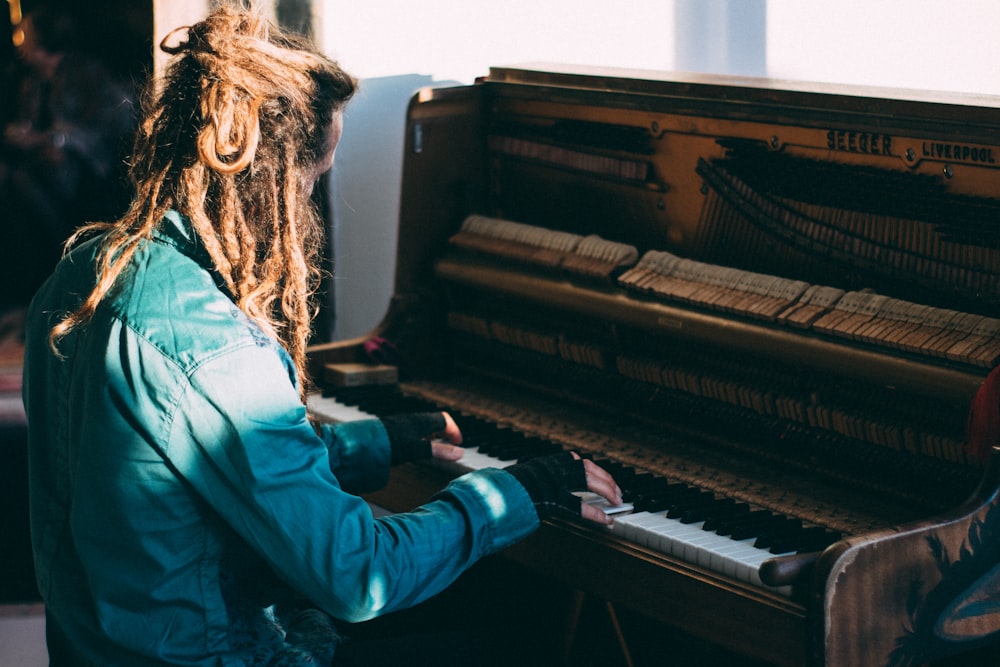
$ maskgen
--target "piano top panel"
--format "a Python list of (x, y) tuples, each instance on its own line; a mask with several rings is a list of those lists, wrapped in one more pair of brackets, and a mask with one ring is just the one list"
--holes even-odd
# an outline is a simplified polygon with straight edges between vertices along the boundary
[[(647, 100), (646, 106), (666, 105), (680, 113), (691, 112), (698, 116), (733, 117), (752, 117), (779, 123), (809, 123), (834, 118), (858, 118), (867, 127), (921, 127), (937, 136), (949, 139), (974, 138), (987, 141), (1000, 125), (1000, 96), (953, 92), (881, 87), (671, 71), (644, 70), (555, 63), (527, 63), (519, 65), (492, 67), (486, 81), (545, 89), (545, 97), (554, 98), (562, 91), (591, 92), (604, 95), (638, 95)], [(631, 106), (643, 105), (632, 101)]]

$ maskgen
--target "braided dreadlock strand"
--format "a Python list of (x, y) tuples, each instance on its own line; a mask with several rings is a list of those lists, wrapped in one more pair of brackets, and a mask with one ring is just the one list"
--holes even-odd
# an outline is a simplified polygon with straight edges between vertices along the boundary
[(305, 358), (315, 310), (312, 299), (320, 280), (319, 257), (323, 233), (322, 220), (309, 197), (317, 168), (330, 149), (334, 119), (356, 90), (356, 82), (335, 63), (295, 36), (285, 34), (255, 13), (222, 6), (199, 23), (168, 35), (159, 47), (172, 56), (159, 87), (144, 98), (144, 115), (136, 136), (129, 172), (137, 194), (125, 215), (116, 222), (87, 224), (66, 245), (97, 232), (104, 234), (98, 257), (96, 285), (80, 306), (53, 328), (49, 341), (58, 355), (58, 341), (74, 328), (87, 322), (171, 208), (188, 218), (224, 287), (239, 309), (286, 348), (298, 369), (303, 397), (308, 385)]

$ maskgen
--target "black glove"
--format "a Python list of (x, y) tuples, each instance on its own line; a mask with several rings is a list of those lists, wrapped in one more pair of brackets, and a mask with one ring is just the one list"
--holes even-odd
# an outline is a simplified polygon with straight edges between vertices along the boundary
[(530, 459), (504, 469), (510, 473), (522, 484), (534, 503), (540, 519), (547, 518), (558, 510), (568, 511), (572, 515), (578, 518), (581, 514), (581, 500), (572, 491), (583, 491), (588, 488), (583, 460), (574, 458), (570, 452), (562, 452)]
[(395, 465), (401, 463), (432, 458), (432, 452), (430, 439), (432, 435), (442, 432), (446, 425), (444, 415), (440, 412), (427, 412), (425, 413), (409, 413), (387, 416), (380, 418), (388, 434), (391, 452), (391, 464)]

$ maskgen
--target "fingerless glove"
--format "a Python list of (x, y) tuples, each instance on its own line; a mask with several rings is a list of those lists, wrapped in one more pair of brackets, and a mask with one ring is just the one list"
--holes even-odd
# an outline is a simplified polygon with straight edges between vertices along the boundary
[(381, 420), (386, 429), (389, 439), (391, 454), (391, 464), (395, 465), (401, 463), (431, 458), (431, 436), (444, 430), (446, 423), (443, 414), (439, 412), (428, 412), (424, 413), (407, 413), (382, 417)]
[(571, 492), (587, 490), (587, 483), (583, 460), (574, 458), (570, 452), (563, 452), (538, 457), (504, 468), (519, 481), (531, 497), (540, 519), (544, 519), (559, 511), (565, 511), (576, 517), (581, 516), (581, 500)]

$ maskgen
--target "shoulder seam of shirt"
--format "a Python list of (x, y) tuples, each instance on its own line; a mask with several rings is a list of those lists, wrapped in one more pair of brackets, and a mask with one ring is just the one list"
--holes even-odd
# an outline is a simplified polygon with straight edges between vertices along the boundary
[(172, 365), (176, 367), (189, 380), (201, 367), (210, 362), (244, 348), (251, 347), (260, 347), (254, 339), (252, 335), (232, 341), (228, 341), (225, 345), (204, 355), (198, 356), (190, 366), (186, 366), (133, 325), (131, 321), (120, 312), (113, 312), (112, 317), (120, 322), (139, 339), (146, 343)]

